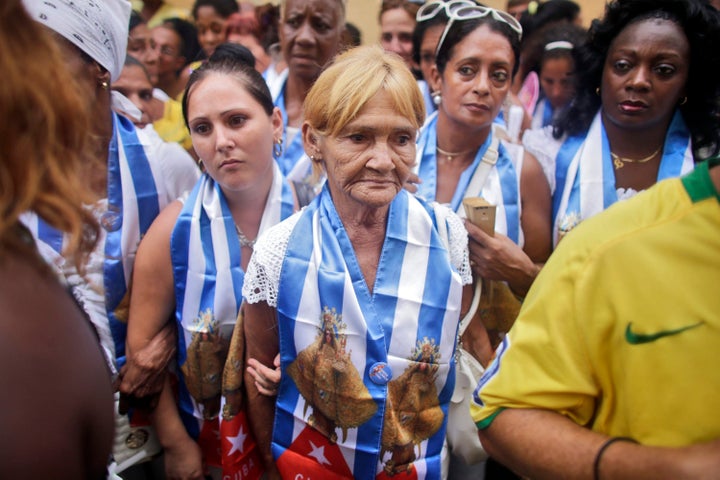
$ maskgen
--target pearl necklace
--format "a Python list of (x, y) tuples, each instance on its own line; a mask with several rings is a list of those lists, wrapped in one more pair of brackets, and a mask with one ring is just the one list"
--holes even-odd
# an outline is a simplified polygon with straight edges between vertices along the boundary
[(611, 157), (613, 161), (616, 171), (624, 167), (625, 163), (634, 163), (638, 164), (647, 162), (654, 158), (660, 152), (664, 145), (661, 145), (660, 147), (648, 156), (640, 159), (632, 159), (624, 157), (621, 157), (612, 152), (611, 153)]
[(250, 240), (246, 237), (237, 224), (236, 223), (235, 227), (238, 239), (241, 246), (242, 247), (247, 247), (251, 249), (254, 249), (255, 241), (257, 240)]

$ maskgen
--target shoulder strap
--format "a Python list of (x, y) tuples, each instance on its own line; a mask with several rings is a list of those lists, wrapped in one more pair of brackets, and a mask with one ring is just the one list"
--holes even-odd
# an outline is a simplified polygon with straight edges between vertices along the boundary
[(317, 195), (313, 187), (310, 185), (301, 181), (292, 181), (293, 186), (298, 200), (299, 209), (309, 204), (315, 197)]
[(478, 196), (480, 193), (492, 169), (495, 165), (498, 159), (499, 153), (499, 139), (497, 134), (493, 133), (493, 137), (482, 159), (470, 181), (466, 190), (466, 196)]

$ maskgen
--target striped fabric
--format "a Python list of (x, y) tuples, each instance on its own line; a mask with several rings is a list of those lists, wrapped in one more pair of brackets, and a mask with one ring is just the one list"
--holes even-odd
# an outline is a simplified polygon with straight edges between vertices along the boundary
[[(205, 173), (187, 198), (171, 235), (171, 256), (175, 283), (176, 317), (181, 335), (179, 335), (178, 362), (184, 373), (180, 380), (180, 405), (188, 431), (195, 437), (199, 434), (200, 424), (192, 418), (202, 420), (204, 414), (209, 417), (217, 416), (217, 411), (206, 412), (207, 404), (201, 404), (190, 394), (201, 388), (192, 386), (188, 390), (188, 384), (198, 378), (187, 378), (186, 367), (188, 356), (198, 359), (203, 372), (211, 368), (209, 357), (204, 356), (210, 346), (223, 347), (210, 359), (217, 362), (221, 374), (229, 342), (242, 300), (242, 289), (244, 274), (242, 267), (241, 248), (232, 216), (220, 186)], [(278, 166), (273, 163), (274, 173), (273, 182), (261, 221), (258, 235), (293, 213), (294, 202), (291, 187), (280, 172)], [(219, 408), (219, 389), (218, 394), (212, 398), (213, 408)], [(205, 384), (204, 390), (212, 388)]]
[(409, 478), (441, 478), (441, 461), (444, 451), (447, 407), (454, 388), (454, 355), (463, 282), (453, 267), (439, 230), (447, 229), (447, 224), (436, 216), (432, 207), (402, 190), (390, 205), (386, 233), (373, 290), (369, 291), (346, 231), (325, 186), (319, 197), (304, 210), (291, 234), (281, 270), (277, 304), (282, 373), (274, 426), (273, 453), (284, 478), (295, 478), (295, 474), (311, 472), (326, 478), (382, 478), (396, 468), (410, 467)]
[[(602, 123), (601, 112), (598, 111), (585, 137), (571, 137), (566, 140), (558, 153), (556, 165), (556, 188), (553, 201), (554, 222), (553, 241), (555, 246), (562, 236), (561, 232), (567, 232), (581, 221), (590, 217), (606, 209), (618, 200), (615, 177), (608, 139)], [(680, 113), (676, 112), (669, 127), (664, 146), (657, 181), (680, 176), (691, 171), (694, 167), (694, 163), (690, 135)]]
[[(501, 141), (497, 163), (488, 176), (481, 190), (469, 188), (476, 183), (472, 180), (478, 170), (481, 160), (492, 140), (493, 132), (479, 149), (473, 162), (461, 175), (450, 206), (459, 216), (465, 217), (462, 199), (469, 197), (481, 197), (497, 207), (495, 231), (508, 236), (518, 245), (523, 246), (523, 238), (520, 222), (521, 210), (519, 184), (519, 175), (522, 159), (513, 159), (505, 145)], [(417, 195), (428, 201), (435, 201), (437, 188), (437, 112), (428, 118), (418, 138), (416, 162), (419, 175), (422, 181), (418, 186)]]

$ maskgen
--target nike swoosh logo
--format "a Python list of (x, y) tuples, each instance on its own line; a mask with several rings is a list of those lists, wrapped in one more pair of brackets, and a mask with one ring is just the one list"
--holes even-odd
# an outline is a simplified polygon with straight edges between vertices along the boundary
[(676, 335), (699, 326), (704, 323), (702, 321), (695, 324), (671, 330), (665, 330), (650, 334), (639, 334), (632, 331), (632, 322), (628, 324), (625, 333), (626, 340), (629, 344), (636, 345), (653, 342), (664, 337)]

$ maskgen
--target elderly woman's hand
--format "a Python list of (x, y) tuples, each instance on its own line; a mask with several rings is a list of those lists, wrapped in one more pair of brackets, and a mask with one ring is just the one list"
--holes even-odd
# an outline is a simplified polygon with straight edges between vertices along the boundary
[(466, 220), (465, 225), (469, 235), (469, 257), (474, 275), (481, 277), (485, 279), (506, 281), (516, 295), (524, 296), (541, 268), (533, 262), (521, 248), (505, 235), (496, 233), (492, 236), (488, 235), (478, 227)]
[(280, 362), (280, 357), (278, 353), (273, 362), (275, 369), (270, 369), (255, 359), (251, 358), (248, 361), (247, 371), (255, 380), (255, 385), (259, 392), (267, 396), (273, 396), (277, 395), (281, 377)]

